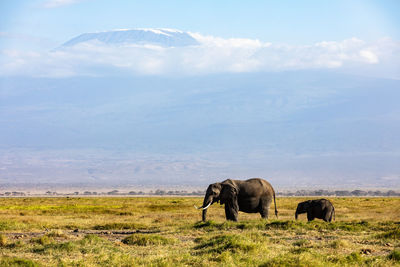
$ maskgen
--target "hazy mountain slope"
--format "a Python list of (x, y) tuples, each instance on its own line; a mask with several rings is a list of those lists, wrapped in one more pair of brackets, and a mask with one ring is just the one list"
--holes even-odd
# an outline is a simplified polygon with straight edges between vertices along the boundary
[[(348, 76), (324, 72), (287, 72), (289, 73), (221, 75), (185, 78), (137, 77), (78, 78), (60, 79), (2, 79), (0, 83), (0, 122), (3, 127), (0, 133), (0, 145), (6, 152), (14, 148), (33, 149), (37, 152), (53, 151), (73, 150), (71, 164), (65, 171), (77, 170), (75, 175), (59, 174), (58, 181), (64, 181), (73, 176), (80, 181), (92, 179), (82, 177), (82, 171), (95, 164), (103, 183), (116, 176), (120, 180), (174, 183), (188, 182), (193, 178), (200, 184), (199, 175), (206, 181), (211, 175), (226, 176), (269, 176), (280, 177), (276, 182), (284, 184), (302, 183), (303, 179), (309, 183), (323, 175), (357, 181), (366, 181), (370, 184), (382, 184), (376, 180), (380, 177), (398, 177), (400, 171), (397, 162), (400, 150), (400, 126), (399, 122), (400, 108), (397, 101), (400, 97), (400, 81)], [(105, 157), (86, 158), (84, 150), (103, 150)], [(124, 157), (112, 157), (115, 162), (104, 164), (103, 160), (115, 152), (129, 154)], [(62, 153), (58, 153), (61, 160), (69, 157)], [(3, 177), (9, 177), (11, 172), (3, 171)], [(83, 156), (85, 164), (75, 159)], [(39, 177), (49, 177), (42, 170)], [(142, 160), (143, 154), (151, 160)], [(17, 178), (18, 167), (13, 172)], [(102, 160), (100, 166), (93, 163)]]
[[(396, 139), (390, 137), (398, 132), (397, 116), (400, 110), (396, 100), (400, 98), (399, 82), (387, 80), (369, 80), (338, 76), (335, 83), (319, 84), (324, 77), (301, 77), (288, 81), (287, 74), (272, 75), (251, 74), (177, 79), (155, 78), (94, 78), (2, 80), (2, 108), (1, 119), (7, 129), (1, 133), (3, 146), (22, 144), (40, 147), (59, 146), (58, 138), (62, 137), (71, 145), (79, 147), (113, 146), (122, 143), (133, 146), (137, 144), (136, 138), (143, 137), (156, 144), (158, 148), (181, 141), (194, 146), (224, 146), (223, 141), (229, 147), (237, 147), (242, 145), (235, 139), (240, 138), (253, 146), (268, 145), (280, 150), (291, 151), (301, 149), (308, 152), (313, 146), (330, 151), (342, 149), (351, 150), (356, 147), (363, 150), (387, 150), (386, 142), (392, 142), (389, 147), (393, 149), (400, 149)], [(32, 137), (20, 139), (18, 135), (28, 135)], [(300, 140), (290, 143), (293, 136)], [(363, 147), (359, 147), (361, 142), (367, 142)], [(41, 134), (46, 134), (46, 138), (41, 138)]]

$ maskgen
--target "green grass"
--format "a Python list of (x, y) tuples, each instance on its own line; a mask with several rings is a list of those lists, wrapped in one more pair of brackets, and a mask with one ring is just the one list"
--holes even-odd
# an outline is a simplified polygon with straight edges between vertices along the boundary
[(201, 222), (201, 212), (193, 208), (193, 204), (200, 205), (202, 198), (177, 198), (113, 197), (61, 198), (0, 198), (0, 266), (211, 266), (400, 266), (400, 214), (396, 211), (400, 210), (400, 198), (331, 198), (336, 210), (336, 221), (329, 223), (319, 220), (307, 222), (306, 217), (301, 215), (297, 221), (294, 220), (294, 212), (298, 203), (307, 198), (277, 198), (279, 219), (272, 215), (269, 221), (261, 219), (259, 214), (239, 213), (239, 222), (225, 221), (223, 206), (214, 205), (209, 208), (207, 222)]
[(226, 251), (237, 252), (248, 252), (253, 250), (256, 248), (256, 244), (244, 236), (237, 234), (224, 234), (215, 236), (203, 241), (193, 249), (200, 251), (200, 254), (218, 253), (219, 254)]
[(122, 240), (122, 243), (129, 245), (147, 246), (152, 245), (162, 245), (173, 244), (175, 241), (173, 239), (164, 237), (159, 235), (149, 234), (132, 234)]
[(400, 228), (398, 228), (396, 229), (387, 231), (383, 233), (378, 235), (377, 237), (379, 238), (390, 239), (396, 240), (400, 240)]
[(388, 256), (389, 259), (397, 262), (400, 262), (400, 252), (399, 250), (395, 250), (391, 252)]
[(148, 226), (143, 224), (133, 223), (107, 223), (105, 224), (101, 224), (93, 226), (93, 229), (98, 230), (124, 230), (131, 229), (129, 230), (136, 229), (148, 229)]
[(6, 246), (8, 241), (6, 236), (2, 234), (0, 234), (0, 247), (4, 247)]
[(39, 266), (38, 264), (33, 261), (28, 259), (24, 259), (15, 257), (4, 257), (0, 259), (0, 266), (5, 267), (11, 266), (14, 267), (35, 267)]
[(31, 240), (32, 243), (37, 243), (43, 245), (47, 245), (54, 242), (53, 238), (48, 236), (49, 235), (44, 235), (39, 237), (33, 238)]

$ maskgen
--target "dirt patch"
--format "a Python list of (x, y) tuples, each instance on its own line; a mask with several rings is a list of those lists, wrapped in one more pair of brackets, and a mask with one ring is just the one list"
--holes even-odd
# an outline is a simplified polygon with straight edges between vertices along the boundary
[[(104, 237), (111, 241), (116, 241), (121, 240), (128, 235), (137, 234), (149, 234), (160, 233), (160, 230), (86, 230), (77, 229), (70, 231), (63, 231), (61, 236), (54, 239), (60, 240), (64, 240), (74, 238), (79, 238), (89, 234), (93, 234), (102, 237)], [(10, 240), (15, 240), (28, 241), (34, 238), (42, 236), (51, 234), (51, 231), (43, 231), (39, 232), (14, 232), (2, 233)]]

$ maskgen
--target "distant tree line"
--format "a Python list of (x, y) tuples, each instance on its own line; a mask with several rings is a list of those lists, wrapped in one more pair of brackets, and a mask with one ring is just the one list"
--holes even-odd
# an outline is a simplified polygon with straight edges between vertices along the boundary
[[(86, 191), (82, 192), (64, 193), (58, 193), (54, 191), (49, 191), (45, 192), (45, 195), (50, 196), (60, 196), (81, 195), (85, 196), (110, 195), (143, 195), (166, 196), (170, 195), (183, 196), (203, 196), (206, 192), (203, 190), (192, 191), (182, 190), (166, 190), (158, 189), (154, 191), (152, 190), (148, 192), (141, 191), (137, 191), (121, 192), (118, 190), (114, 190), (107, 192)], [(400, 191), (388, 190), (389, 191), (373, 190), (367, 190), (369, 191), (361, 190), (327, 190), (319, 189), (317, 190), (298, 190), (294, 192), (289, 191), (281, 192), (276, 193), (277, 196), (390, 196), (400, 196)], [(0, 193), (0, 196), (17, 196), (15, 197), (32, 195), (28, 193), (13, 191), (15, 192), (8, 192)]]
[(294, 192), (278, 192), (277, 195), (282, 196), (400, 196), (400, 192), (397, 192), (393, 190), (384, 191), (376, 190), (371, 190), (367, 191), (363, 190), (352, 190), (354, 191), (346, 190), (327, 190), (319, 189), (317, 190), (298, 190)]
[(190, 191), (192, 192), (185, 190), (171, 190), (167, 191), (167, 190), (158, 189), (154, 191), (152, 190), (147, 192), (141, 191), (137, 191), (121, 192), (118, 190), (114, 190), (106, 192), (87, 191), (81, 192), (83, 193), (77, 192), (66, 194), (60, 194), (56, 192), (52, 192), (50, 191), (46, 192), (46, 195), (83, 195), (87, 196), (92, 195), (154, 195), (158, 196), (167, 195), (178, 195), (182, 196), (193, 195), (204, 195), (206, 191), (197, 190), (199, 191)]
[(23, 192), (19, 192), (13, 191), (15, 192), (8, 192), (0, 193), (0, 196), (23, 196), (27, 195)]
[(113, 190), (113, 191), (106, 193), (109, 195), (121, 195), (119, 194), (126, 195), (155, 195), (159, 196), (166, 195), (179, 195), (183, 196), (192, 195), (204, 195), (205, 193), (205, 191), (200, 190), (196, 191), (192, 191), (190, 192), (186, 190), (166, 190), (158, 189), (154, 191), (152, 190), (148, 192), (138, 191), (131, 191), (127, 193), (121, 193), (117, 190)]

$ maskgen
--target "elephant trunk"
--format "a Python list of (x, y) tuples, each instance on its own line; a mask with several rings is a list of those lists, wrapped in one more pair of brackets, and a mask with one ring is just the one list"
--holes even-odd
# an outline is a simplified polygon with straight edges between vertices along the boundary
[(206, 195), (203, 202), (202, 209), (203, 209), (202, 214), (202, 221), (206, 221), (207, 210), (209, 206), (213, 203), (213, 197), (206, 194)]
[(207, 209), (204, 209), (202, 212), (202, 221), (205, 222), (206, 221)]
[(295, 214), (295, 220), (299, 219), (298, 218), (298, 214), (300, 214), (300, 212), (299, 208), (297, 208)]

